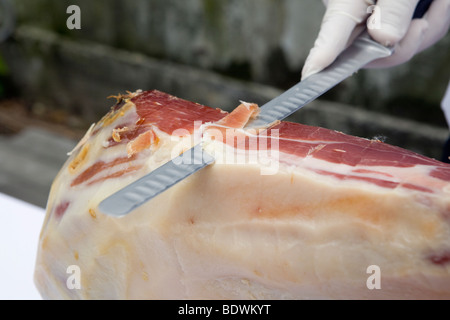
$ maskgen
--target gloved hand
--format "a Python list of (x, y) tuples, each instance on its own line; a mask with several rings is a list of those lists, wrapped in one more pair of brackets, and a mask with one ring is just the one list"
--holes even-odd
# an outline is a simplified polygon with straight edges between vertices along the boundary
[(319, 72), (333, 62), (344, 49), (349, 46), (362, 29), (367, 25), (373, 39), (384, 45), (395, 47), (395, 52), (392, 56), (374, 61), (365, 67), (370, 68), (390, 67), (401, 64), (409, 60), (416, 54), (424, 50), (437, 42), (447, 33), (450, 23), (450, 0), (434, 0), (424, 18), (411, 20), (419, 0), (323, 0), (327, 8), (318, 37), (305, 63), (302, 73), (302, 80), (315, 73)]

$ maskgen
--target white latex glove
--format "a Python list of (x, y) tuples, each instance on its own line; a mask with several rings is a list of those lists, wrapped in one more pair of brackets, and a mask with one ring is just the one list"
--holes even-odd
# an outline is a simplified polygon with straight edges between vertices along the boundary
[(441, 103), (441, 107), (443, 111), (449, 127), (450, 129), (450, 84), (449, 82), (444, 98)]
[[(395, 52), (392, 56), (374, 61), (365, 67), (370, 68), (390, 67), (401, 64), (409, 60), (416, 54), (431, 46), (444, 37), (450, 27), (450, 0), (434, 0), (424, 18), (411, 20), (419, 0), (323, 0), (327, 8), (318, 37), (305, 63), (302, 73), (302, 79), (320, 71), (333, 62), (337, 57), (354, 39), (367, 24), (370, 26), (369, 33), (375, 40), (384, 45), (395, 47)], [(378, 15), (379, 21), (374, 20)], [(373, 11), (375, 7), (379, 12)]]

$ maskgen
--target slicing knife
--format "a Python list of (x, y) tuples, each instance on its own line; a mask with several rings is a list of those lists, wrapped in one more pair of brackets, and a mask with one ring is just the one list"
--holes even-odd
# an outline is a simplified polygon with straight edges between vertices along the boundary
[[(374, 60), (387, 57), (393, 53), (393, 49), (384, 46), (371, 39), (366, 30), (328, 67), (322, 71), (309, 77), (261, 107), (258, 116), (246, 125), (245, 129), (254, 128), (266, 128), (275, 122), (286, 118), (323, 94)], [(175, 158), (105, 199), (99, 205), (98, 210), (107, 215), (118, 217), (124, 216), (179, 182), (214, 162), (215, 158), (204, 151), (201, 142)], [(432, 0), (422, 0), (419, 4), (429, 3), (421, 9), (421, 13), (416, 12), (415, 17), (422, 16), (428, 8)]]

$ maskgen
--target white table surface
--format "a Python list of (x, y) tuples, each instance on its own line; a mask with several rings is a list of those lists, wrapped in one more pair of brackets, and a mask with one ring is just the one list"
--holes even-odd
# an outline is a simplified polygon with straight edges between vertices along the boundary
[(0, 193), (0, 296), (0, 300), (40, 300), (41, 298), (33, 282), (33, 276), (38, 243), (39, 235), (45, 214), (44, 209)]

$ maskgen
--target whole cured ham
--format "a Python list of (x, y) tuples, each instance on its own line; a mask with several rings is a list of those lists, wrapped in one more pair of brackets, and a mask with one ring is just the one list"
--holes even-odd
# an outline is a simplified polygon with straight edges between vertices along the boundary
[[(245, 130), (245, 124), (259, 112), (255, 104), (243, 103), (230, 113), (186, 101), (158, 91), (138, 92), (118, 97), (118, 102), (107, 115), (91, 128), (73, 151), (53, 183), (49, 197), (46, 217), (41, 233), (35, 272), (35, 283), (44, 298), (54, 299), (450, 299), (450, 165), (379, 141), (360, 138), (322, 128), (287, 122), (275, 123), (267, 130)], [(205, 151), (215, 157), (216, 162), (191, 176), (121, 218), (107, 216), (97, 208), (103, 199), (176, 157), (197, 142), (201, 140)]]

